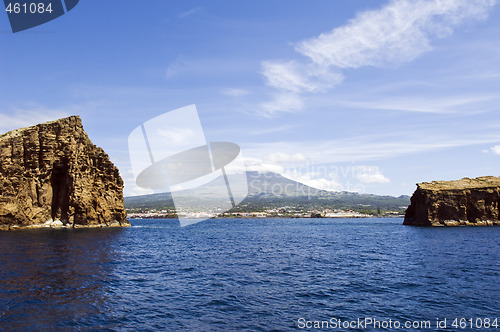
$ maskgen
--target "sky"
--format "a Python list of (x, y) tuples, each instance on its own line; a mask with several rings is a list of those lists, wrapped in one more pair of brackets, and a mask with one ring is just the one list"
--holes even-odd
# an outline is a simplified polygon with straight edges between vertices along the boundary
[(343, 190), (384, 195), (412, 195), (416, 183), (435, 180), (449, 180), (487, 175), (500, 176), (500, 9), (495, 0), (364, 0), (334, 1), (328, 0), (176, 1), (152, 0), (141, 2), (117, 0), (84, 0), (64, 16), (32, 29), (12, 34), (6, 12), (0, 15), (0, 133), (71, 115), (79, 115), (93, 143), (103, 148), (118, 167), (125, 181), (125, 196), (148, 193), (135, 185), (128, 149), (128, 136), (137, 126), (161, 114), (192, 104), (196, 105), (206, 140), (234, 142), (240, 146), (248, 171), (272, 171), (314, 187), (327, 190)]

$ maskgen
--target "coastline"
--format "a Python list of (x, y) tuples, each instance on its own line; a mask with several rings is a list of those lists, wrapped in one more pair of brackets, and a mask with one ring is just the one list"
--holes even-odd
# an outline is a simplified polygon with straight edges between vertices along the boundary
[[(227, 217), (220, 217), (220, 216), (209, 218), (210, 219), (221, 219), (219, 220), (228, 219), (257, 219), (261, 220), (272, 219), (359, 219), (382, 218), (402, 218), (405, 216), (403, 215), (379, 216), (374, 215), (372, 216), (340, 216), (332, 217), (334, 216), (322, 217), (318, 217), (296, 216), (269, 216), (263, 217), (247, 216), (233, 217), (235, 216)], [(178, 219), (177, 216), (160, 216), (140, 217), (130, 216), (127, 218), (134, 220), (145, 220), (152, 219), (150, 220), (173, 219)], [(191, 218), (194, 219), (204, 219), (202, 218)]]
[(88, 224), (84, 225), (78, 224), (71, 224), (65, 225), (61, 222), (57, 223), (58, 222), (40, 224), (26, 225), (25, 226), (21, 225), (0, 225), (0, 231), (14, 231), (19, 230), (42, 229), (83, 229), (106, 228), (115, 228), (132, 227), (128, 219), (126, 223), (122, 223), (115, 221), (110, 223), (100, 224)]

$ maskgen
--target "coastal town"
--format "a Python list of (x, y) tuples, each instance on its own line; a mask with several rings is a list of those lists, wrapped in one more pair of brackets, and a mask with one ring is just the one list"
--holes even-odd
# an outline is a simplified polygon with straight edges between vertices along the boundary
[[(187, 211), (180, 211), (179, 215), (185, 218), (199, 219), (200, 218), (211, 218), (215, 214), (217, 218), (360, 218), (383, 217), (402, 217), (401, 211), (386, 211), (375, 214), (364, 213), (348, 209), (347, 210), (339, 209), (305, 210), (297, 209), (290, 206), (285, 206), (280, 208), (272, 208), (261, 211), (239, 212), (205, 211), (201, 212)], [(145, 209), (139, 210), (135, 209), (128, 212), (128, 218), (135, 219), (176, 219), (178, 215), (175, 209)]]

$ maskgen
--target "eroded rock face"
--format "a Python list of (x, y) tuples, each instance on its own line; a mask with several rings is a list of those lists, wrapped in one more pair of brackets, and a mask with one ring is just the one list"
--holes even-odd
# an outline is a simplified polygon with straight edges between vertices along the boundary
[(129, 226), (123, 204), (123, 182), (117, 169), (103, 150), (93, 145), (83, 128), (81, 120), (77, 115), (71, 117), (9, 132), (0, 136), (0, 229), (5, 230), (26, 227), (61, 226), (76, 227)]
[(454, 226), (469, 225), (474, 226), (485, 225), (500, 225), (499, 214), (500, 188), (500, 177), (487, 176), (474, 179), (465, 178), (457, 181), (436, 181), (417, 184), (417, 188), (411, 199), (411, 203), (406, 212), (403, 225), (432, 226)]

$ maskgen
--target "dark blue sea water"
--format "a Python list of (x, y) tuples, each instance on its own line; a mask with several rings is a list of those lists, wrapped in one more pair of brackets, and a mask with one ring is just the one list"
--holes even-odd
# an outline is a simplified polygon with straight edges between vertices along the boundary
[[(35, 330), (58, 331), (78, 330), (139, 331), (275, 331), (306, 330), (305, 325), (314, 327), (315, 321), (327, 321), (323, 330), (361, 331), (380, 330), (370, 325), (335, 329), (333, 323), (367, 318), (386, 322), (431, 321), (431, 328), (418, 327), (410, 330), (461, 330), (450, 326), (455, 318), (473, 319), (500, 319), (500, 227), (438, 228), (422, 228), (402, 226), (402, 219), (276, 219), (272, 220), (211, 220), (181, 229), (175, 220), (131, 220), (133, 227), (125, 229), (78, 230), (37, 230), (0, 233), (0, 330), (29, 331)], [(447, 329), (438, 329), (435, 325), (437, 319), (447, 319)]]

